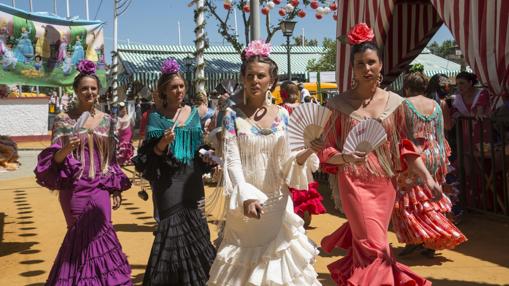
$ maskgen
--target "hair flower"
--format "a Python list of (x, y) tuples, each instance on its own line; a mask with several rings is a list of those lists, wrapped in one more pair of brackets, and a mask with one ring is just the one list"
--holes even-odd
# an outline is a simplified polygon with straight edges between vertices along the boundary
[(347, 40), (349, 45), (355, 45), (363, 43), (372, 41), (374, 38), (374, 33), (372, 29), (365, 23), (358, 23), (351, 28), (346, 37), (341, 35), (338, 39), (341, 41), (343, 41)]
[(180, 70), (180, 66), (176, 60), (172, 58), (167, 58), (162, 64), (161, 68), (161, 72), (164, 74), (174, 74), (179, 72)]
[(81, 60), (77, 65), (77, 69), (80, 73), (89, 75), (94, 74), (95, 74), (96, 70), (96, 66), (95, 63), (89, 60)]
[(248, 58), (255, 56), (269, 57), (272, 48), (271, 44), (265, 42), (261, 40), (256, 40), (249, 43), (245, 50), (245, 57)]

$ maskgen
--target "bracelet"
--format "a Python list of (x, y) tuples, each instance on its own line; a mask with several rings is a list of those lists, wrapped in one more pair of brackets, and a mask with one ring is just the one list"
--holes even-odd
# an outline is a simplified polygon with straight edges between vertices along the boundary
[(344, 154), (343, 152), (341, 155), (341, 157), (345, 164), (346, 163), (350, 163), (345, 159)]

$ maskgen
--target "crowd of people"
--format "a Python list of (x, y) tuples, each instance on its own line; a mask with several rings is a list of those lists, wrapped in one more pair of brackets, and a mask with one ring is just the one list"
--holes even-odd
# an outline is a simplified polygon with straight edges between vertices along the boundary
[[(313, 265), (319, 252), (317, 245), (305, 235), (312, 216), (326, 213), (313, 173), (318, 171), (329, 174), (336, 205), (346, 216), (347, 222), (321, 240), (321, 249), (327, 253), (338, 247), (347, 250), (345, 257), (327, 266), (333, 279), (339, 285), (432, 285), (428, 281), (395, 260), (387, 239), (390, 222), (400, 242), (407, 245), (398, 255), (408, 255), (417, 250), (427, 257), (434, 257), (436, 250), (451, 249), (468, 240), (450, 214), (457, 214), (454, 167), (456, 160), (454, 136), (449, 134), (459, 116), (484, 118), (489, 110), (489, 95), (476, 87), (475, 75), (463, 71), (456, 78), (458, 93), (451, 99), (448, 77), (439, 74), (428, 80), (422, 70), (411, 70), (405, 75), (402, 96), (381, 88), (382, 76), (381, 51), (368, 32), (351, 41), (352, 86), (347, 91), (328, 100), (326, 106), (332, 113), (321, 137), (314, 140), (304, 150), (291, 152), (288, 143), (288, 125), (293, 111), (300, 105), (312, 101), (312, 96), (303, 86), (290, 81), (280, 82), (282, 105), (273, 104), (271, 92), (278, 84), (278, 65), (270, 58), (270, 45), (257, 41), (250, 43), (243, 52), (240, 72), (241, 86), (220, 96), (218, 107), (211, 108), (204, 94), (197, 96), (191, 105), (186, 104), (187, 86), (176, 59), (164, 60), (153, 96), (154, 104), (141, 116), (140, 133), (143, 139), (135, 153), (132, 142), (134, 122), (125, 105), (121, 107), (118, 122), (94, 107), (101, 84), (93, 70), (81, 70), (73, 85), (76, 98), (66, 111), (57, 116), (53, 126), (52, 145), (40, 153), (35, 171), (38, 184), (58, 192), (68, 230), (48, 278), (48, 285), (131, 285), (129, 264), (111, 224), (111, 211), (120, 208), (122, 193), (132, 185), (119, 166), (133, 162), (136, 169), (150, 185), (157, 226), (143, 281), (143, 285), (321, 285)], [(204, 210), (205, 201), (204, 174), (218, 172), (225, 197), (218, 240), (212, 244)], [(346, 152), (344, 146), (350, 131), (367, 118), (377, 120), (386, 132), (387, 140), (371, 152)], [(463, 156), (472, 156), (468, 148)]]

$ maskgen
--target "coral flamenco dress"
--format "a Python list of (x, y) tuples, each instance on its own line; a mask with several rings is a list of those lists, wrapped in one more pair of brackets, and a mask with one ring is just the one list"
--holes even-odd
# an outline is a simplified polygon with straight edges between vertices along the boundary
[[(407, 156), (418, 156), (411, 142), (407, 140), (404, 126), (398, 126), (404, 119), (406, 106), (402, 104), (404, 99), (394, 93), (389, 93), (385, 109), (378, 118), (387, 132), (387, 141), (374, 151), (368, 154), (366, 163), (358, 164), (330, 165), (322, 162), (322, 169), (337, 176), (343, 210), (348, 220), (337, 230), (322, 240), (321, 244), (326, 253), (337, 247), (342, 248), (348, 251), (345, 257), (327, 266), (333, 279), (338, 285), (360, 286), (401, 285), (432, 285), (428, 281), (414, 273), (406, 266), (395, 261), (391, 253), (387, 237), (388, 228), (396, 196), (394, 181), (394, 176), (405, 168), (403, 158)], [(329, 102), (329, 107), (334, 112), (325, 129), (325, 149), (319, 153), (320, 161), (325, 162), (333, 156), (343, 150), (343, 146), (349, 132), (355, 125), (365, 119), (354, 111), (344, 99), (342, 95), (338, 95)]]

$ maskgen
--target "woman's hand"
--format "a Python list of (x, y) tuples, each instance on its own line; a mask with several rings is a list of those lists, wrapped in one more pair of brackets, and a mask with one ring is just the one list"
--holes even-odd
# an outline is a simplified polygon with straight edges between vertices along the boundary
[(441, 185), (437, 183), (434, 179), (430, 177), (425, 182), (425, 183), (428, 188), (432, 193), (433, 196), (432, 201), (436, 202), (442, 199), (443, 193)]
[(173, 130), (169, 129), (167, 129), (164, 134), (164, 135), (161, 140), (162, 141), (163, 141), (165, 145), (168, 145), (172, 143), (175, 138), (175, 134)]
[(264, 213), (263, 210), (262, 204), (257, 200), (250, 199), (243, 202), (244, 210), (244, 215), (247, 217), (260, 219), (262, 214)]
[(117, 191), (114, 191), (112, 195), (113, 203), (113, 207), (112, 205), (113, 210), (117, 210), (121, 205), (122, 199), (121, 193)]
[(80, 140), (79, 138), (75, 136), (71, 136), (70, 138), (69, 136), (69, 142), (65, 145), (60, 150), (56, 152), (54, 156), (54, 160), (57, 164), (61, 164), (65, 159), (68, 154), (69, 154), (74, 150), (80, 145)]
[(317, 153), (321, 152), (324, 148), (324, 142), (322, 138), (318, 138), (311, 141), (310, 140), (310, 145), (309, 147), (316, 153)]
[(356, 164), (365, 163), (367, 160), (367, 153), (358, 151), (353, 152), (355, 153), (342, 153), (341, 156), (342, 158), (345, 163), (352, 163)]

